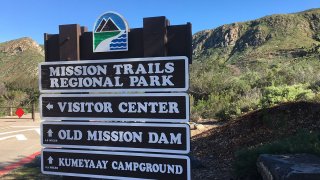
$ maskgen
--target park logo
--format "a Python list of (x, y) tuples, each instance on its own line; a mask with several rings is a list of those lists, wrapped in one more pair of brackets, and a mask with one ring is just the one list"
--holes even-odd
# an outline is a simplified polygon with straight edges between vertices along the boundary
[(105, 52), (124, 51), (128, 51), (128, 25), (126, 21), (120, 14), (113, 12), (106, 12), (98, 18), (94, 25), (93, 36), (93, 52)]

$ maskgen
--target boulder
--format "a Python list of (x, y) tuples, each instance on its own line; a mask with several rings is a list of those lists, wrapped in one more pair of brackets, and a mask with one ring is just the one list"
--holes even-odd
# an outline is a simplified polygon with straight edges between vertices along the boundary
[(310, 180), (320, 180), (320, 158), (317, 156), (309, 154), (297, 154), (277, 155), (263, 154), (258, 157), (257, 163), (257, 167), (259, 172), (264, 180), (305, 180), (303, 179)]

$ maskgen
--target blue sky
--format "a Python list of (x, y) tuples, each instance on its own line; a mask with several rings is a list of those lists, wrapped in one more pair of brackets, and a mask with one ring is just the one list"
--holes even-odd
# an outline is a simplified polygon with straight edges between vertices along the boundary
[(87, 26), (90, 32), (93, 28), (94, 21), (103, 13), (107, 11), (115, 11), (121, 14), (127, 19), (130, 28), (135, 28), (142, 27), (142, 23), (143, 17), (165, 16), (170, 20), (171, 24), (184, 24), (187, 22), (191, 22), (193, 26), (193, 33), (206, 29), (211, 29), (227, 23), (246, 21), (273, 14), (289, 13), (301, 11), (313, 8), (320, 8), (320, 0), (201, 0), (111, 0), (2, 0), (0, 8), (0, 25), (1, 29), (0, 42), (14, 39), (22, 37), (31, 37), (39, 43), (43, 44), (43, 33), (58, 33), (58, 26), (62, 24), (79, 24), (83, 26)]

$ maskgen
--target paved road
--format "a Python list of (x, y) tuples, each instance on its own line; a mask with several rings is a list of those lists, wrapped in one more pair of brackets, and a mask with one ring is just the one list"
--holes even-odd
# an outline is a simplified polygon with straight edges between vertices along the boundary
[[(34, 123), (31, 119), (0, 119), (0, 171), (4, 167), (16, 162), (37, 152), (41, 151), (40, 138), (40, 129), (39, 127), (40, 121), (38, 117)], [(28, 117), (28, 115), (24, 115), (23, 117)]]

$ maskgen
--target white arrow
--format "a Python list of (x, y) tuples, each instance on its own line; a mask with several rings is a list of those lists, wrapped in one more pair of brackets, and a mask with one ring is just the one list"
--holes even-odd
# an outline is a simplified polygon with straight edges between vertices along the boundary
[(48, 111), (49, 110), (53, 109), (53, 105), (49, 103), (46, 107), (47, 107)]
[(47, 133), (48, 135), (48, 137), (52, 137), (53, 132), (50, 128)]
[(51, 164), (53, 163), (53, 158), (51, 156), (48, 158), (49, 164)]
[(0, 138), (0, 142), (1, 140), (5, 140), (11, 138), (15, 138), (20, 141), (27, 140), (27, 138), (22, 134), (18, 134), (16, 135), (8, 136)]

